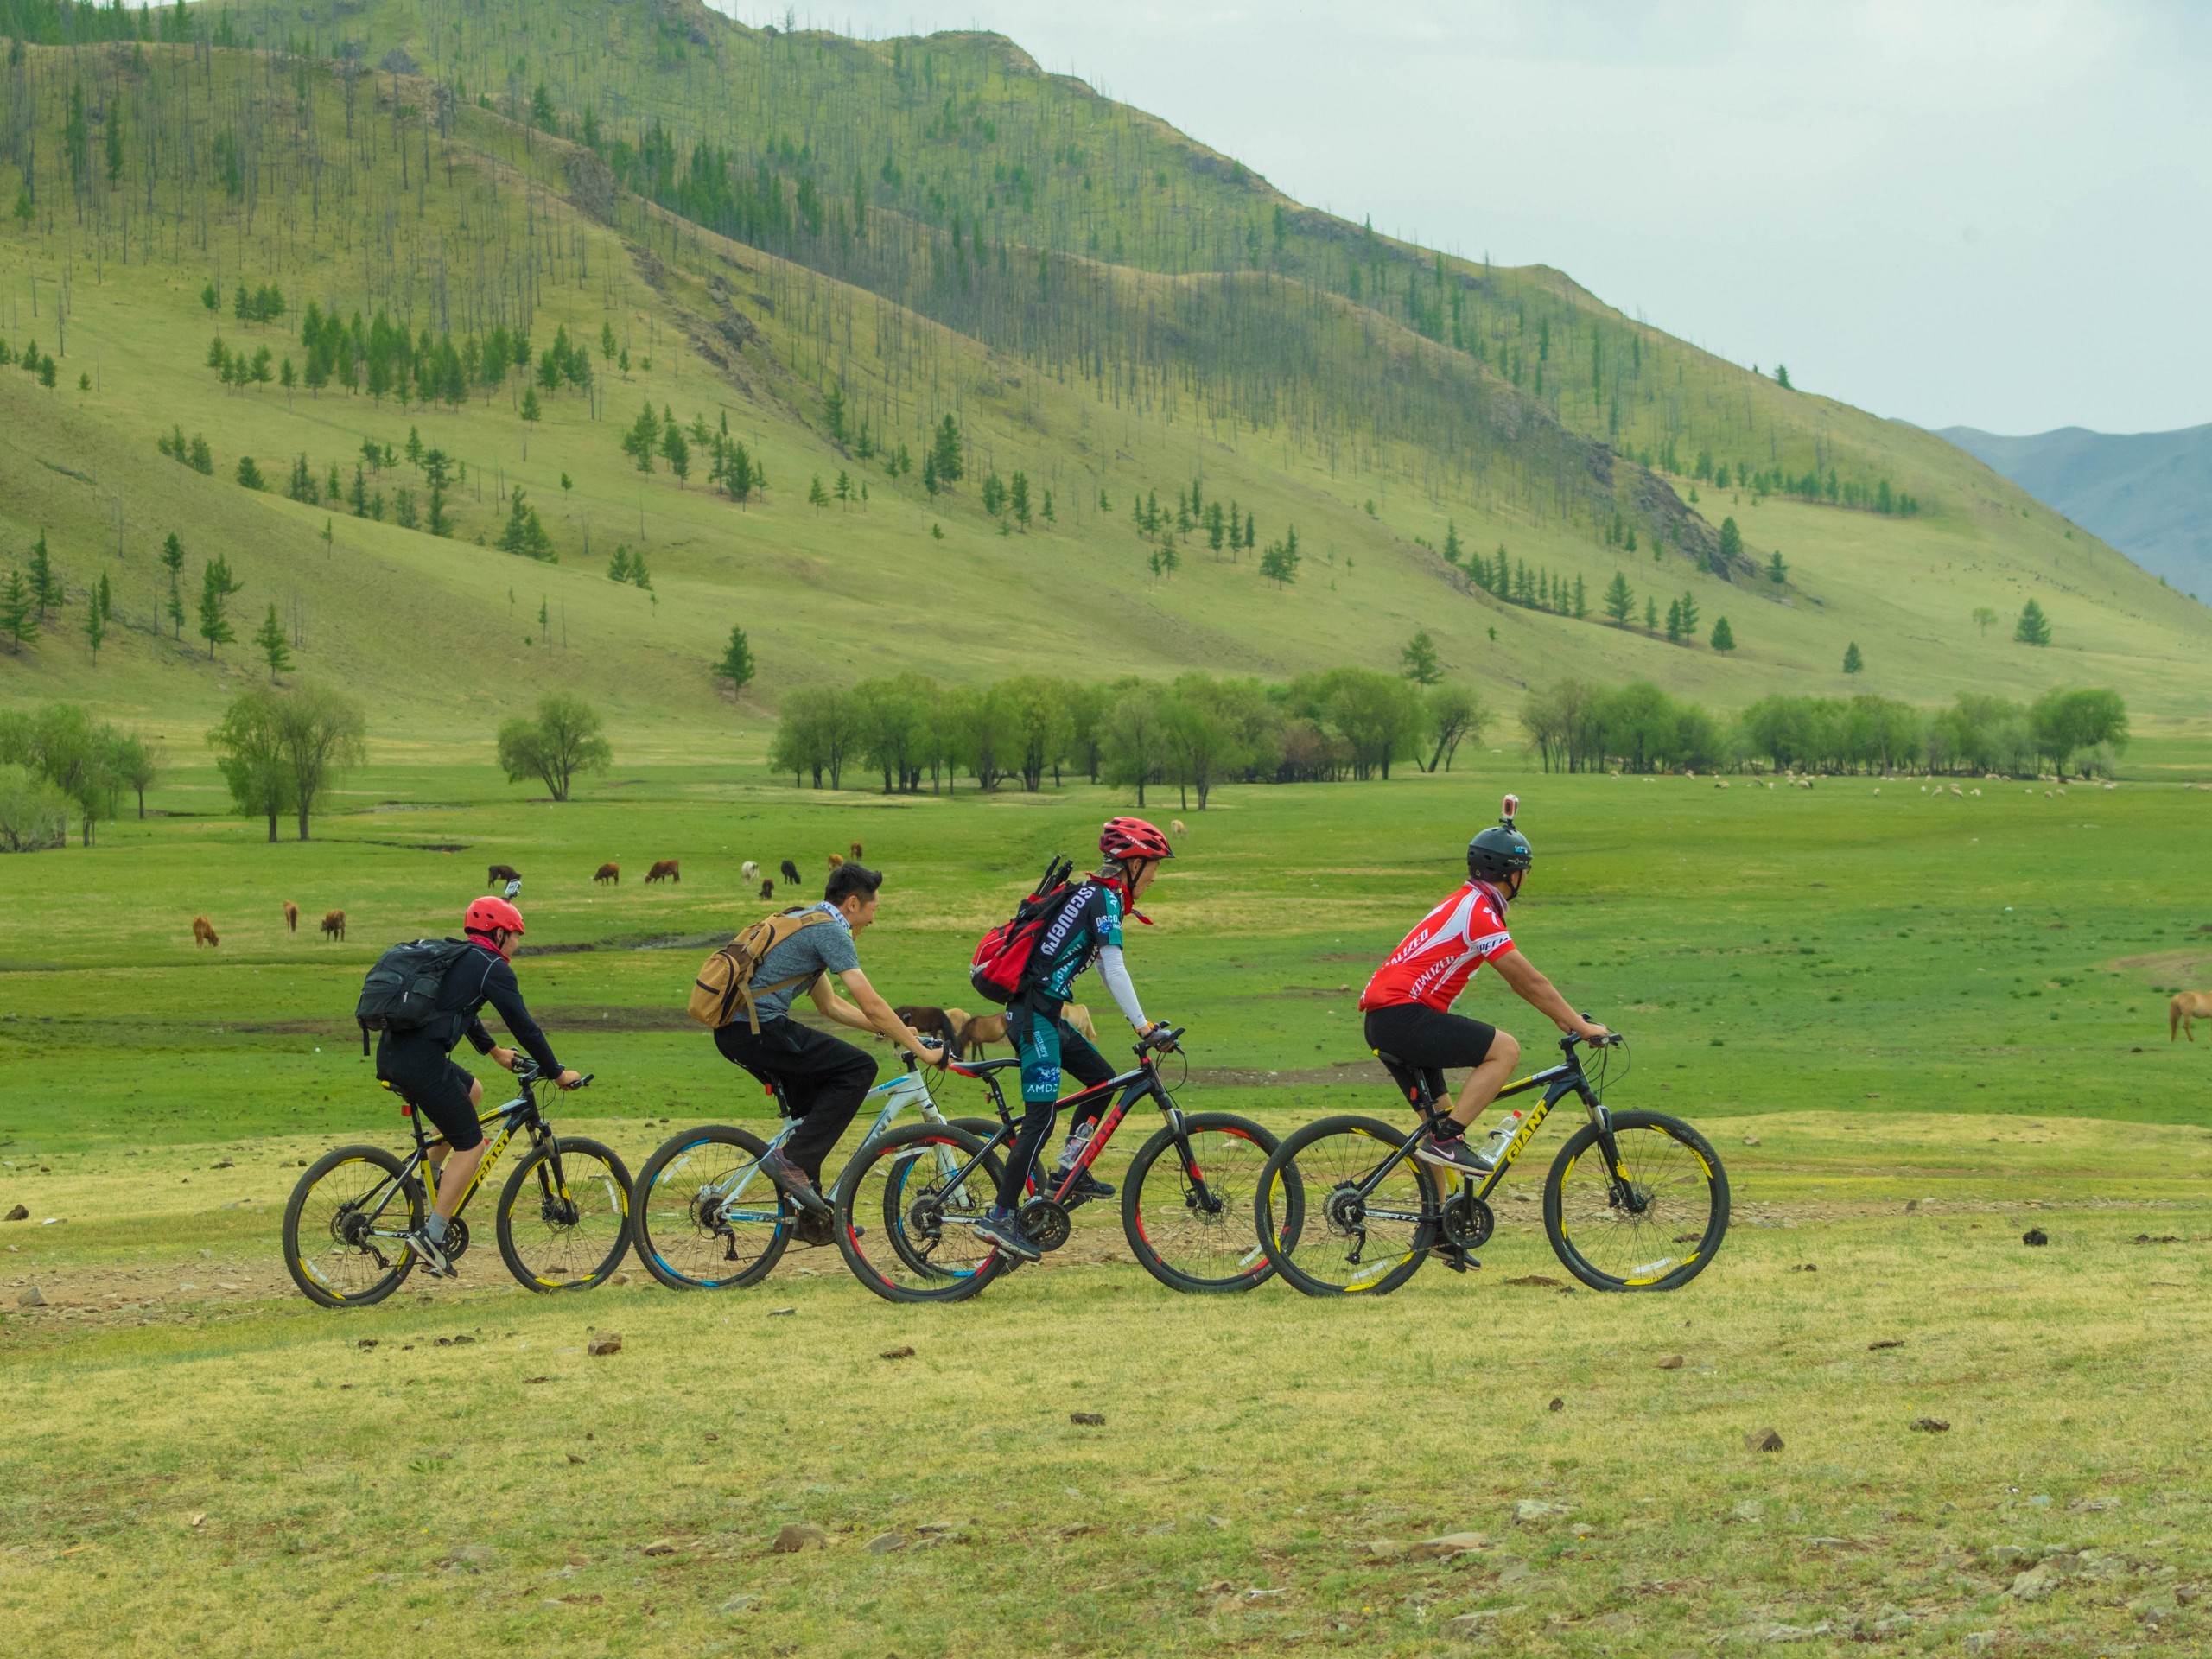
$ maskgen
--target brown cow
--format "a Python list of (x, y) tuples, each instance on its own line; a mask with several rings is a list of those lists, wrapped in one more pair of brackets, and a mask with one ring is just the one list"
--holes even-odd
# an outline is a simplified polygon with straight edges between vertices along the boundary
[(861, 862), (863, 857), (862, 844), (856, 841), (850, 844), (850, 860), (856, 863)]
[(347, 920), (342, 909), (333, 909), (327, 912), (321, 924), (321, 932), (327, 939), (333, 938), (339, 942), (344, 942)]
[(893, 1012), (908, 1027), (925, 1038), (936, 1038), (944, 1045), (944, 1055), (948, 1058), (957, 1052), (958, 1031), (946, 1009), (934, 1007), (907, 1005), (896, 1007)]
[(836, 853), (832, 853), (828, 855), (828, 866), (830, 870), (834, 871), (842, 866), (845, 861), (842, 855)]
[(519, 881), (521, 878), (518, 870), (505, 863), (494, 863), (489, 866), (487, 872), (487, 885), (495, 885), (506, 881)]
[(645, 880), (646, 884), (652, 884), (664, 880), (680, 884), (679, 861), (671, 859), (655, 861), (651, 867)]
[(203, 915), (194, 916), (191, 926), (196, 946), (203, 944), (211, 947), (219, 946), (219, 937), (209, 918)]
[(620, 868), (618, 863), (610, 861), (602, 864), (597, 870), (593, 879), (595, 884), (613, 883), (619, 885), (620, 876)]
[(298, 906), (292, 900), (283, 901), (283, 910), (287, 927), (288, 932), (296, 933), (297, 930), (299, 913)]
[(1062, 1018), (1080, 1034), (1095, 1045), (1098, 1039), (1098, 1034), (1090, 1013), (1084, 1005), (1071, 1001), (1062, 1004)]
[(759, 897), (762, 900), (772, 899), (774, 895), (774, 883), (772, 880), (763, 879), (760, 883)]

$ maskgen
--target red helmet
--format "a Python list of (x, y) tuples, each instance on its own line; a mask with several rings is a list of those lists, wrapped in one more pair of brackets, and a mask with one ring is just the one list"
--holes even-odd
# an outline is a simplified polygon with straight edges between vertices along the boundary
[(1173, 849), (1163, 833), (1148, 821), (1131, 817), (1117, 817), (1104, 823), (1099, 842), (1101, 853), (1109, 859), (1122, 861), (1138, 859), (1158, 861), (1173, 857)]
[(502, 898), (488, 896), (472, 901), (464, 915), (464, 931), (483, 935), (495, 930), (504, 930), (511, 935), (522, 935), (525, 931), (523, 917), (512, 904)]

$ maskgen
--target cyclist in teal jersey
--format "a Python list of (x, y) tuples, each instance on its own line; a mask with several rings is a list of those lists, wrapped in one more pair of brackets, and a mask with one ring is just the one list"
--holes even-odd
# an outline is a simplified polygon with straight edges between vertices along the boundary
[[(1014, 1217), (1036, 1159), (1052, 1128), (1065, 1069), (1090, 1088), (1115, 1075), (1101, 1054), (1064, 1019), (1061, 1012), (1077, 977), (1096, 963), (1117, 1006), (1142, 1039), (1152, 1041), (1170, 1029), (1166, 1023), (1147, 1021), (1122, 960), (1122, 918), (1135, 912), (1134, 905), (1173, 849), (1160, 831), (1142, 819), (1120, 817), (1106, 823), (1099, 844), (1106, 862), (1072, 889), (1039, 931), (1023, 988), (1007, 1006), (1007, 1035), (1020, 1056), (1025, 1115), (1001, 1179), (996, 1207), (975, 1228), (977, 1235), (1026, 1261), (1039, 1256)], [(1072, 1165), (1105, 1108), (1101, 1101), (1070, 1128), (1062, 1167)], [(1071, 1198), (1109, 1197), (1113, 1189), (1088, 1177), (1071, 1191)]]

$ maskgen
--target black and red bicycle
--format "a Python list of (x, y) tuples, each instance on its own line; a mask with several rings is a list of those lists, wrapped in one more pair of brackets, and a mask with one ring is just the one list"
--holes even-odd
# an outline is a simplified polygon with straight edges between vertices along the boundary
[[(1245, 1291), (1266, 1281), (1274, 1272), (1257, 1239), (1253, 1209), (1261, 1172), (1277, 1146), (1275, 1137), (1255, 1122), (1224, 1112), (1184, 1113), (1160, 1072), (1161, 1052), (1140, 1044), (1135, 1068), (1057, 1103), (1060, 1112), (1113, 1099), (1072, 1168), (1033, 1173), (1019, 1218), (1027, 1237), (1042, 1252), (1058, 1250), (1072, 1236), (1071, 1211), (1085, 1200), (1072, 1195), (1134, 1105), (1150, 1100), (1162, 1114), (1163, 1126), (1135, 1154), (1120, 1194), (1123, 1231), (1133, 1256), (1154, 1278), (1178, 1291), (1201, 1294)], [(974, 1295), (1017, 1262), (973, 1230), (995, 1198), (996, 1174), (1020, 1128), (1001, 1086), (1000, 1075), (1019, 1061), (954, 1062), (950, 1069), (984, 1084), (1001, 1124), (988, 1138), (954, 1123), (918, 1122), (896, 1129), (864, 1146), (843, 1171), (834, 1194), (837, 1243), (849, 1267), (870, 1291), (896, 1302), (957, 1301)], [(1181, 1030), (1166, 1034), (1171, 1049)]]

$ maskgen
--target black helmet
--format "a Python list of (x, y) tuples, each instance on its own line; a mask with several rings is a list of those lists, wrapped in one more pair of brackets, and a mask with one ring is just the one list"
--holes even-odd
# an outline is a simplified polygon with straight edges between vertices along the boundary
[(1470, 878), (1496, 882), (1514, 873), (1528, 871), (1533, 861), (1533, 851), (1526, 837), (1515, 827), (1514, 820), (1519, 803), (1516, 796), (1505, 796), (1500, 825), (1481, 830), (1468, 844), (1467, 861)]

